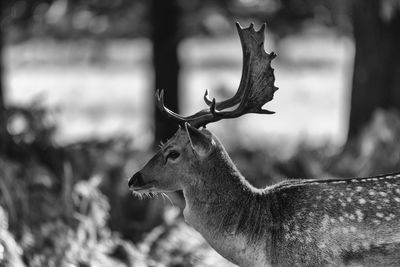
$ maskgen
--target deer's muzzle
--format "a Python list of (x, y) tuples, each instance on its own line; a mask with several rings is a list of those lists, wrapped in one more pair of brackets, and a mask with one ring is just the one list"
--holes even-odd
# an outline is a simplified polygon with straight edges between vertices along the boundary
[(136, 188), (141, 187), (145, 185), (145, 183), (140, 172), (137, 172), (130, 178), (128, 184), (130, 188)]

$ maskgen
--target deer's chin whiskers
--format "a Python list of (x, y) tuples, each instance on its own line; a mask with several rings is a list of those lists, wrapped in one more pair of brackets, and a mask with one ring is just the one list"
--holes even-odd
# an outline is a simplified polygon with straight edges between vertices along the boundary
[(147, 191), (138, 191), (132, 190), (131, 192), (134, 197), (139, 199), (141, 200), (145, 199), (149, 199), (154, 198), (160, 194), (162, 193), (145, 190)]
[(153, 198), (160, 195), (165, 195), (165, 192), (167, 192), (163, 190), (159, 190), (159, 189), (155, 187), (155, 182), (152, 182), (144, 186), (138, 187), (133, 187), (135, 186), (130, 187), (130, 190), (133, 196), (138, 198), (141, 199), (148, 199)]

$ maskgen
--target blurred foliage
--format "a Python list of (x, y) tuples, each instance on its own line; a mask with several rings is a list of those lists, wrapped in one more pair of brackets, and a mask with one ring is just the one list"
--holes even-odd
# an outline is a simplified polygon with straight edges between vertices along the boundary
[[(35, 105), (30, 109), (10, 108), (9, 132), (16, 147), (23, 148), (24, 159), (15, 158), (17, 154), (0, 156), (0, 266), (187, 266), (233, 266), (214, 251), (195, 230), (185, 224), (181, 212), (183, 201), (179, 195), (171, 195), (171, 200), (177, 206), (171, 206), (168, 202), (158, 198), (145, 201), (136, 200), (129, 195), (125, 176), (141, 164), (139, 159), (151, 156), (130, 149), (129, 140), (88, 141), (61, 147), (55, 144), (52, 137), (57, 128), (48, 118), (48, 112)], [(260, 149), (236, 148), (230, 154), (244, 175), (258, 188), (288, 178), (332, 178), (348, 176), (372, 175), (396, 170), (400, 162), (400, 115), (394, 111), (390, 112), (378, 111), (371, 122), (353, 144), (340, 151), (329, 146), (314, 148), (302, 143), (289, 157), (279, 157), (279, 148)], [(40, 144), (47, 148), (41, 151), (34, 144)], [(50, 152), (51, 158), (38, 155)], [(140, 232), (136, 238), (132, 229)]]
[(12, 41), (20, 41), (32, 37), (52, 37), (61, 39), (83, 37), (132, 37), (140, 35), (145, 35), (148, 31), (148, 26), (146, 16), (146, 1), (142, 0), (128, 1), (130, 0), (106, 1), (79, 1), (57, 0), (20, 0), (16, 1), (6, 1), (3, 3), (2, 18), (2, 26), (5, 27), (8, 38)]
[[(93, 0), (89, 1), (73, 0), (5, 0), (1, 2), (3, 6), (1, 24), (5, 31), (8, 41), (17, 42), (33, 37), (51, 37), (60, 39), (89, 38), (130, 38), (140, 36), (150, 36), (152, 29), (149, 16), (152, 1), (138, 0)], [(308, 26), (312, 23), (336, 28), (344, 32), (351, 30), (351, 24), (349, 18), (352, 1), (308, 0), (223, 0), (219, 1), (175, 0), (181, 9), (180, 38), (195, 34), (218, 35), (232, 33), (232, 20), (251, 20), (259, 22), (267, 21), (269, 30), (281, 35), (293, 34), (304, 26)], [(400, 6), (398, 0), (381, 0), (381, 16), (390, 19), (396, 12)]]
[[(143, 0), (93, 0), (89, 1), (73, 0), (3, 0), (1, 25), (6, 31), (9, 40), (14, 42), (33, 37), (51, 37), (63, 39), (70, 38), (130, 38), (140, 36), (149, 36), (152, 30), (149, 17), (149, 11), (152, 2)], [(175, 0), (182, 11), (180, 32), (181, 37), (196, 34), (218, 35), (218, 36), (232, 32), (232, 21), (240, 19), (262, 22), (267, 21), (269, 30), (281, 35), (294, 33), (304, 26), (308, 26), (312, 23), (336, 28), (344, 32), (351, 30), (350, 13), (350, 7), (353, 1), (309, 0), (222, 0), (218, 1), (180, 0)], [(400, 0), (380, 0), (381, 6), (380, 14), (384, 20), (390, 20), (400, 8)]]
[[(79, 150), (68, 147), (60, 147), (54, 144), (53, 137), (55, 127), (48, 119), (48, 112), (36, 105), (30, 108), (22, 108), (12, 107), (7, 110), (8, 117), (7, 126), (12, 142), (5, 154), (0, 157), (0, 184), (1, 226), (1, 235), (12, 238), (8, 231), (12, 232), (18, 241), (20, 248), (9, 248), (14, 243), (8, 242), (2, 262), (0, 257), (0, 266), (19, 266), (8, 263), (18, 256), (29, 266), (108, 266), (112, 264), (118, 266), (132, 266), (137, 259), (132, 258), (135, 254), (135, 247), (112, 233), (107, 225), (110, 209), (107, 198), (98, 190), (103, 177), (94, 173), (96, 168), (92, 164), (89, 176), (71, 160)], [(129, 257), (121, 258), (112, 255), (116, 249), (123, 249)], [(74, 175), (79, 171), (81, 175)], [(86, 164), (90, 163), (87, 159)]]
[(0, 266), (24, 267), (22, 260), (22, 250), (20, 246), (16, 242), (13, 236), (8, 230), (8, 216), (4, 209), (0, 205)]

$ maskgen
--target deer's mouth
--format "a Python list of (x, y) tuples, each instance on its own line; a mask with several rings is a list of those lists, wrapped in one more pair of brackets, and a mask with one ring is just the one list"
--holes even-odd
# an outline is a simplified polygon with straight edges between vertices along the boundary
[(155, 182), (153, 181), (151, 182), (150, 182), (144, 185), (140, 186), (131, 186), (130, 189), (134, 191), (139, 192), (152, 191), (150, 190), (155, 189)]

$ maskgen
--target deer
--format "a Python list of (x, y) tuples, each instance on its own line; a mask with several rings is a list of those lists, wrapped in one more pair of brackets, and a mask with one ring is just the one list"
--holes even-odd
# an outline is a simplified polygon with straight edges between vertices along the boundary
[(129, 187), (133, 194), (140, 196), (182, 190), (185, 201), (183, 215), (186, 222), (198, 231), (217, 252), (233, 263), (242, 266), (400, 266), (400, 173), (382, 175), (373, 177), (326, 179), (290, 179), (262, 189), (253, 187), (243, 176), (232, 161), (221, 142), (213, 133), (206, 129), (206, 125), (224, 119), (232, 119), (249, 113), (262, 114), (274, 114), (262, 106), (272, 100), (276, 90), (274, 72), (270, 62), (277, 56), (272, 52), (267, 54), (264, 49), (264, 39), (265, 23), (256, 31), (253, 24), (246, 28), (236, 24), (242, 47), (243, 57), (242, 75), (239, 86), (233, 97), (219, 102), (208, 97), (208, 91), (203, 95), (207, 108), (185, 117), (170, 110), (164, 105), (164, 91), (156, 91), (156, 105), (164, 114), (178, 123), (180, 127), (176, 132), (144, 166), (129, 179)]

